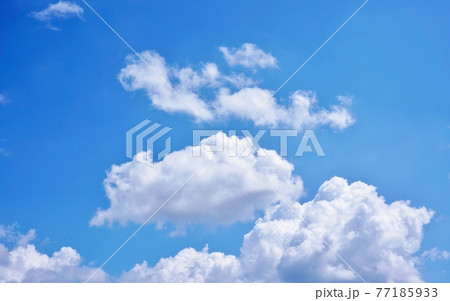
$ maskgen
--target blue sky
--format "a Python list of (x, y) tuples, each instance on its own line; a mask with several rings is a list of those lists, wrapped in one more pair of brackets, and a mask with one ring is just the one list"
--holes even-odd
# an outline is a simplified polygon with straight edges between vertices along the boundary
[[(44, 10), (53, 2), (37, 1), (2, 1), (0, 13), (0, 94), (4, 99), (0, 104), (0, 226), (16, 225), (14, 230), (23, 233), (35, 228), (37, 236), (32, 242), (40, 253), (51, 255), (65, 245), (75, 249), (83, 259), (82, 264), (93, 268), (101, 265), (141, 223), (131, 220), (125, 225), (89, 226), (98, 208), (107, 209), (110, 205), (103, 183), (111, 166), (129, 162), (125, 155), (125, 132), (146, 118), (172, 128), (172, 151), (180, 151), (192, 143), (192, 129), (248, 129), (253, 132), (267, 127), (233, 116), (200, 122), (184, 112), (168, 112), (156, 107), (142, 89), (127, 91), (117, 77), (130, 62), (125, 59), (132, 52), (80, 1), (74, 1), (85, 11), (80, 15), (39, 21), (33, 13)], [(293, 173), (304, 181), (304, 194), (299, 199), (300, 203), (312, 201), (322, 183), (336, 176), (373, 185), (388, 204), (397, 200), (410, 200), (410, 207), (425, 207), (436, 212), (430, 222), (425, 225), (420, 249), (412, 255), (421, 262), (415, 266), (424, 282), (445, 282), (449, 281), (449, 259), (420, 256), (429, 249), (450, 250), (450, 209), (449, 204), (450, 182), (449, 60), (450, 42), (448, 38), (450, 3), (443, 1), (383, 1), (368, 2), (275, 96), (281, 105), (288, 105), (290, 94), (297, 90), (310, 90), (316, 92), (319, 107), (331, 108), (339, 95), (351, 97), (353, 102), (347, 109), (356, 122), (341, 129), (325, 126), (313, 128), (327, 156), (319, 158), (313, 154), (286, 158), (294, 167)], [(266, 3), (258, 1), (197, 2), (165, 1), (109, 1), (98, 0), (88, 2), (139, 52), (149, 50), (159, 54), (173, 68), (189, 67), (198, 71), (208, 62), (213, 62), (224, 75), (241, 73), (257, 82), (258, 87), (274, 91), (361, 5), (363, 1), (290, 1)], [(254, 226), (256, 218), (235, 222), (230, 225), (195, 223), (187, 228), (185, 235), (170, 236), (176, 225), (168, 222), (159, 230), (152, 224), (146, 226), (104, 266), (104, 272), (116, 278), (145, 260), (152, 267), (162, 258), (174, 256), (184, 248), (192, 247), (198, 251), (208, 244), (209, 251), (239, 256), (244, 237)], [(277, 59), (275, 68), (249, 68), (228, 65), (218, 47), (238, 48), (245, 43), (251, 43)], [(262, 148), (279, 150), (276, 140), (264, 138), (261, 144)], [(282, 279), (311, 281), (294, 276)], [(3, 242), (13, 250), (14, 242)]]

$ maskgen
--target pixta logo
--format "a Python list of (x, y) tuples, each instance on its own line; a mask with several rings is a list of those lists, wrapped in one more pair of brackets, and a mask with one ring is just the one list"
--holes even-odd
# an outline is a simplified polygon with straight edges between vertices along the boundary
[[(172, 129), (168, 127), (163, 127), (161, 124), (157, 123), (152, 124), (150, 120), (146, 119), (126, 132), (126, 157), (132, 160), (134, 155), (136, 155), (136, 161), (152, 166), (155, 161), (160, 160), (171, 151), (171, 138), (169, 135), (165, 140), (165, 148), (157, 153), (155, 151), (155, 143), (165, 135), (171, 131)], [(133, 151), (133, 146), (135, 146), (135, 151)]]
[[(210, 129), (206, 130), (192, 130), (193, 144), (193, 157), (201, 156), (202, 152), (226, 152), (226, 156), (238, 156), (242, 157), (249, 156), (254, 151), (263, 150), (257, 154), (260, 156), (268, 156), (260, 145), (260, 141), (267, 132), (279, 147), (279, 155), (284, 157), (288, 156), (288, 143), (298, 142), (294, 156), (300, 157), (307, 152), (315, 153), (319, 158), (326, 155), (313, 130), (306, 130), (302, 132), (295, 130), (278, 129), (260, 130), (253, 134), (248, 129), (236, 130), (228, 130), (228, 135), (225, 135), (223, 131)], [(172, 130), (170, 127), (165, 127), (158, 123), (154, 123), (146, 119), (126, 132), (126, 157), (151, 166), (156, 162), (160, 160), (171, 151), (171, 137), (166, 135)], [(165, 137), (163, 149), (158, 152), (155, 149), (156, 142)], [(232, 143), (237, 140), (245, 141), (243, 143)], [(215, 142), (211, 143), (210, 137), (213, 137)], [(156, 144), (160, 149), (162, 143)], [(217, 135), (220, 131), (223, 135)]]
[[(257, 151), (261, 148), (260, 141), (267, 132), (269, 132), (271, 137), (276, 137), (276, 141), (279, 145), (279, 155), (284, 157), (288, 156), (288, 142), (294, 139), (289, 140), (288, 138), (298, 138), (300, 135), (299, 131), (295, 130), (282, 129), (260, 130), (254, 135), (248, 129), (242, 129), (240, 131), (248, 145), (246, 147), (238, 149), (238, 144), (234, 143), (229, 143), (227, 146), (224, 140), (224, 136), (216, 135), (215, 138), (215, 144), (211, 145), (208, 140), (208, 147), (203, 147), (201, 138), (213, 136), (222, 130), (193, 130), (193, 146), (201, 146), (193, 148), (193, 156), (197, 157), (201, 155), (202, 151), (213, 152), (227, 152), (227, 156), (247, 156), (251, 154), (253, 150)], [(324, 157), (325, 153), (313, 130), (305, 130), (299, 142), (294, 156), (299, 157), (303, 156), (304, 153), (309, 152), (316, 153), (317, 156)], [(228, 130), (228, 137), (236, 137), (238, 130)], [(266, 152), (260, 152), (258, 156), (266, 156)]]

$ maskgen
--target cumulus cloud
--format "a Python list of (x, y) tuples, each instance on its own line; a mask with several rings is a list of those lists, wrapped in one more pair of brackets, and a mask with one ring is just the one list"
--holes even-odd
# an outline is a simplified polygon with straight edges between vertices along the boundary
[(145, 261), (141, 264), (136, 264), (129, 272), (124, 272), (119, 281), (124, 282), (168, 282), (172, 283), (179, 282), (241, 282), (240, 268), (238, 259), (232, 255), (228, 255), (218, 252), (209, 253), (206, 247), (199, 252), (191, 248), (187, 248), (179, 252), (176, 256), (162, 259), (153, 267), (149, 267)]
[[(326, 240), (367, 282), (418, 282), (422, 280), (416, 266), (419, 257), (414, 255), (419, 249), (423, 236), (423, 226), (429, 222), (434, 213), (424, 208), (413, 208), (407, 201), (398, 201), (388, 204), (385, 199), (377, 194), (375, 187), (359, 182), (348, 184), (344, 178), (334, 177), (322, 185), (314, 199), (304, 204), (294, 203), (294, 208), (310, 226), (303, 224), (292, 211), (283, 204), (276, 204), (269, 207), (264, 217), (257, 220), (254, 227), (244, 238), (240, 256), (236, 258), (222, 253), (208, 253), (206, 249), (199, 252), (190, 248), (180, 251), (176, 256), (163, 259), (154, 267), (148, 267), (146, 262), (137, 265), (131, 270), (123, 274), (121, 280), (127, 282), (164, 281), (173, 282), (196, 281), (200, 282), (207, 281), (294, 282), (348, 282), (359, 281), (356, 275), (324, 244), (322, 239)], [(212, 270), (216, 270), (215, 277), (211, 278)]]
[[(168, 67), (163, 57), (155, 52), (146, 51), (140, 54), (147, 64), (143, 63), (140, 59), (133, 56), (127, 56), (128, 65), (122, 69), (118, 77), (123, 87), (129, 91), (133, 91), (142, 89), (146, 91), (154, 106), (159, 109), (169, 112), (181, 112), (193, 115), (201, 120), (211, 120), (213, 116), (207, 105), (199, 96), (196, 92), (201, 88), (215, 85), (219, 72), (216, 65), (211, 63), (204, 66), (200, 72), (197, 72), (188, 67), (180, 69)], [(178, 84), (171, 83), (171, 80), (177, 81)], [(175, 92), (174, 93), (168, 84), (172, 86)], [(154, 72), (147, 66), (150, 65)]]
[(335, 177), (321, 185), (315, 199), (302, 205), (295, 204), (296, 210), (310, 226), (309, 229), (285, 207), (279, 205), (268, 211), (265, 217), (257, 221), (254, 229), (246, 235), (241, 252), (241, 263), (253, 279), (264, 281), (359, 281), (356, 276), (318, 237), (325, 239), (365, 280), (373, 282), (412, 282), (421, 281), (420, 274), (415, 265), (417, 259), (414, 255), (419, 249), (423, 236), (423, 226), (429, 222), (434, 213), (424, 208), (412, 208), (407, 201), (397, 201), (387, 205), (384, 198), (378, 195), (375, 187), (361, 182), (356, 182), (349, 185), (345, 179)]
[(239, 65), (248, 68), (260, 68), (277, 67), (277, 59), (270, 54), (266, 53), (256, 45), (251, 43), (244, 43), (238, 48), (230, 48), (223, 46), (219, 47), (219, 49), (222, 53), (225, 59), (230, 66), (234, 66)]
[(335, 105), (329, 110), (318, 107), (316, 95), (311, 91), (296, 91), (290, 95), (290, 106), (282, 106), (278, 104), (270, 91), (256, 87), (250, 87), (239, 90), (233, 94), (227, 89), (220, 89), (215, 105), (216, 111), (219, 116), (236, 116), (242, 119), (246, 119), (251, 118), (256, 125), (261, 126), (265, 125), (276, 126), (280, 125), (290, 127), (301, 130), (314, 128), (325, 125), (341, 130), (346, 128), (355, 122), (348, 110), (346, 105)]
[[(10, 250), (5, 244), (0, 243), (0, 282), (84, 282), (96, 269), (80, 265), (83, 261), (77, 251), (70, 247), (63, 247), (49, 256), (36, 250), (36, 246), (29, 242), (34, 238), (35, 231), (31, 230), (25, 235), (16, 232), (10, 227), (0, 226), (0, 239), (14, 244)], [(96, 282), (103, 282), (107, 280), (107, 274), (100, 270), (91, 281)]]
[[(262, 211), (279, 199), (251, 170), (255, 171), (262, 178), (279, 191), (286, 200), (293, 201), (297, 200), (303, 192), (303, 184), (300, 178), (292, 174), (293, 166), (274, 151), (262, 149), (256, 150), (251, 141), (244, 138), (240, 139), (235, 136), (230, 137), (220, 132), (213, 136), (203, 139), (200, 145), (173, 152), (165, 156), (163, 160), (150, 166), (138, 162), (137, 157), (132, 161), (118, 166), (113, 165), (106, 178), (104, 184), (111, 206), (107, 209), (99, 210), (91, 221), (91, 225), (99, 226), (108, 223), (118, 222), (124, 224), (129, 222), (142, 223), (192, 175), (199, 170), (192, 178), (158, 213), (153, 219), (160, 224), (168, 221), (181, 226), (192, 223), (202, 223), (229, 224), (239, 221), (248, 221), (253, 219), (256, 211)], [(236, 151), (236, 156), (231, 156), (229, 150)], [(210, 151), (214, 149), (223, 149), (223, 152)], [(193, 155), (201, 152), (200, 156)]]
[[(183, 249), (173, 257), (161, 258), (157, 264), (150, 266), (144, 261), (115, 279), (100, 270), (92, 281), (149, 282), (360, 282), (358, 278), (323, 241), (325, 241), (336, 251), (368, 282), (422, 282), (421, 276), (417, 266), (427, 259), (449, 259), (449, 253), (435, 248), (417, 255), (423, 236), (423, 228), (433, 216), (433, 212), (425, 208), (413, 208), (408, 201), (388, 202), (378, 194), (375, 187), (361, 182), (348, 183), (344, 178), (334, 177), (322, 184), (312, 201), (303, 203), (287, 201), (297, 213), (296, 215), (283, 202), (268, 205), (263, 217), (257, 219), (252, 230), (244, 236), (239, 256), (229, 255), (219, 252), (209, 252), (207, 246), (199, 251), (192, 248)], [(82, 265), (81, 255), (70, 247), (63, 247), (49, 256), (38, 251), (30, 242), (36, 233), (32, 229), (26, 234), (15, 233), (14, 227), (0, 227), (0, 239), (14, 245), (11, 249), (0, 242), (0, 282), (78, 282), (86, 280), (96, 269)], [(297, 214), (308, 224), (302, 223)]]
[[(182, 68), (170, 66), (165, 62), (164, 58), (155, 52), (145, 51), (140, 54), (146, 63), (134, 56), (128, 56), (127, 61), (127, 66), (122, 69), (118, 77), (123, 87), (129, 91), (143, 90), (156, 108), (172, 113), (179, 112), (194, 116), (197, 121), (211, 121), (220, 118), (230, 118), (234, 117), (252, 121), (259, 126), (285, 126), (301, 130), (314, 128), (320, 126), (329, 126), (335, 129), (343, 129), (353, 124), (355, 120), (349, 110), (351, 103), (351, 97), (338, 96), (338, 103), (327, 109), (319, 107), (316, 95), (310, 91), (297, 90), (290, 94), (289, 103), (281, 106), (273, 95), (273, 91), (258, 87), (256, 81), (243, 74), (222, 74), (215, 63), (205, 63), (199, 72), (189, 67)], [(150, 70), (149, 65), (154, 71)]]

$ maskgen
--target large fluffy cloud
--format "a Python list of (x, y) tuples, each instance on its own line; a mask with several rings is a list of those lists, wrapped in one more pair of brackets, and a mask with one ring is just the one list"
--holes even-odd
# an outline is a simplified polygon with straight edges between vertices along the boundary
[[(12, 230), (11, 227), (6, 227), (0, 226), (0, 239), (5, 241), (14, 246), (10, 249), (4, 244), (0, 243), (0, 282), (83, 282), (97, 270), (82, 265), (82, 260), (77, 251), (70, 247), (63, 247), (49, 256), (36, 250), (36, 246), (29, 242), (34, 238), (35, 231), (31, 230), (25, 235)], [(108, 277), (103, 271), (100, 271), (93, 277), (92, 282), (102, 282), (106, 281)]]
[[(228, 75), (222, 74), (215, 63), (205, 63), (199, 72), (189, 67), (181, 68), (168, 65), (162, 56), (153, 51), (145, 51), (140, 54), (140, 58), (133, 56), (129, 56), (127, 66), (122, 69), (118, 77), (124, 88), (129, 91), (143, 90), (156, 108), (169, 112), (180, 112), (192, 115), (199, 121), (210, 121), (219, 118), (235, 117), (253, 121), (256, 125), (271, 126), (286, 126), (300, 130), (322, 126), (329, 126), (336, 129), (343, 129), (354, 123), (354, 119), (349, 111), (350, 100), (339, 95), (340, 102), (327, 109), (318, 106), (315, 94), (309, 91), (294, 91), (290, 96), (290, 104), (282, 105), (272, 96), (273, 91), (256, 86), (255, 81), (243, 74), (234, 74)], [(253, 44), (244, 44), (240, 50), (234, 50), (235, 62), (242, 62), (245, 55), (240, 53), (248, 53), (250, 49), (262, 51), (258, 48), (246, 47)], [(222, 47), (221, 49), (226, 55), (232, 56), (227, 48)], [(262, 60), (257, 56), (258, 61)]]
[(253, 230), (246, 235), (242, 249), (241, 262), (245, 269), (252, 279), (263, 281), (358, 281), (357, 277), (336, 255), (333, 251), (324, 244), (323, 239), (337, 252), (367, 281), (378, 282), (413, 282), (420, 281), (420, 275), (415, 266), (417, 259), (414, 255), (419, 249), (423, 236), (423, 226), (429, 222), (434, 213), (424, 208), (412, 208), (407, 201), (397, 201), (387, 205), (384, 198), (377, 195), (375, 187), (361, 182), (356, 182), (349, 185), (345, 179), (334, 177), (322, 185), (314, 199), (302, 205), (298, 204), (294, 206), (299, 215), (308, 223), (309, 228), (295, 216), (291, 211), (281, 204), (269, 210), (264, 218), (258, 220)]
[[(265, 216), (257, 220), (253, 229), (245, 235), (239, 258), (219, 253), (208, 253), (206, 249), (198, 252), (189, 248), (182, 251), (174, 257), (162, 259), (155, 267), (148, 267), (146, 263), (137, 265), (130, 271), (123, 274), (121, 281), (167, 281), (171, 282), (192, 281), (244, 281), (271, 282), (360, 281), (356, 275), (330, 248), (325, 245), (324, 240), (350, 264), (367, 282), (417, 282), (422, 280), (416, 266), (418, 258), (415, 254), (419, 249), (423, 234), (423, 226), (428, 223), (434, 213), (424, 208), (413, 208), (407, 201), (398, 201), (388, 204), (385, 199), (377, 194), (375, 187), (357, 181), (349, 185), (344, 178), (334, 177), (322, 185), (314, 199), (304, 204), (294, 203), (293, 208), (310, 226), (306, 226), (284, 203), (273, 205), (267, 209)], [(212, 270), (216, 271), (212, 279)]]
[[(204, 223), (229, 224), (238, 221), (248, 221), (253, 219), (255, 211), (262, 210), (279, 200), (276, 194), (270, 189), (255, 175), (253, 171), (281, 193), (284, 199), (292, 202), (298, 199), (304, 190), (300, 177), (292, 175), (293, 166), (274, 151), (261, 149), (256, 150), (251, 141), (244, 138), (240, 139), (235, 136), (229, 137), (220, 132), (201, 141), (201, 145), (170, 153), (151, 167), (135, 160), (118, 166), (114, 165), (108, 173), (104, 184), (110, 203), (109, 209), (99, 210), (91, 222), (92, 226), (115, 222), (124, 223), (131, 222), (142, 223), (160, 207), (191, 176), (198, 170), (192, 178), (158, 213), (152, 221), (162, 222), (168, 221), (181, 225), (200, 222)], [(236, 156), (231, 156), (232, 152), (236, 152)], [(200, 156), (193, 156), (199, 152)]]
[[(425, 208), (413, 208), (408, 201), (388, 202), (376, 193), (376, 187), (360, 182), (350, 184), (343, 178), (335, 177), (322, 184), (313, 200), (302, 204), (289, 201), (269, 205), (263, 217), (257, 219), (253, 229), (245, 235), (239, 256), (229, 255), (219, 252), (209, 252), (207, 247), (199, 251), (189, 248), (183, 249), (173, 257), (163, 258), (154, 266), (149, 266), (145, 261), (124, 272), (118, 281), (127, 282), (347, 282), (361, 281), (356, 274), (336, 255), (335, 251), (360, 275), (368, 282), (418, 282), (422, 281), (417, 265), (428, 259), (448, 258), (448, 252), (433, 249), (417, 255), (423, 236), (423, 228), (431, 219), (433, 212)], [(0, 239), (14, 245), (10, 249), (0, 242), (0, 282), (83, 282), (96, 270), (82, 265), (81, 256), (72, 247), (63, 247), (49, 256), (37, 251), (35, 246), (30, 243), (36, 233), (32, 230), (25, 234), (16, 233), (10, 228), (0, 226)], [(115, 280), (100, 270), (91, 281)]]

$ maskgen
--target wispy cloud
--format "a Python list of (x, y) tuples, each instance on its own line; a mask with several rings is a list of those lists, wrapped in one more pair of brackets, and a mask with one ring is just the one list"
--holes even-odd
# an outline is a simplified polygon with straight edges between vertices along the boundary
[(277, 66), (277, 62), (276, 58), (260, 49), (257, 45), (250, 43), (246, 43), (237, 48), (219, 47), (219, 49), (223, 54), (225, 59), (230, 66), (240, 65), (247, 68), (262, 68), (275, 67)]
[(6, 157), (10, 155), (10, 153), (6, 150), (4, 148), (0, 148), (0, 156), (6, 156)]
[[(355, 121), (349, 110), (352, 97), (338, 97), (339, 103), (328, 109), (318, 106), (315, 92), (298, 90), (291, 93), (289, 97), (289, 104), (281, 104), (273, 95), (273, 91), (256, 86), (257, 81), (243, 74), (223, 74), (215, 63), (210, 62), (203, 65), (202, 69), (197, 71), (190, 67), (181, 68), (167, 64), (164, 58), (154, 51), (145, 51), (140, 54), (140, 58), (129, 56), (127, 66), (122, 69), (118, 77), (123, 87), (129, 91), (144, 90), (155, 107), (167, 112), (181, 112), (196, 115), (198, 121), (210, 121), (219, 118), (225, 118), (236, 117), (240, 119), (253, 121), (256, 125), (285, 126), (300, 130), (325, 126), (341, 130), (351, 126)], [(263, 54), (259, 56), (264, 58), (265, 54), (255, 45), (251, 47), (251, 51), (243, 50), (249, 48), (244, 45), (237, 50), (233, 50), (232, 54), (237, 57), (232, 60), (244, 64), (244, 59), (249, 53), (261, 51)], [(246, 61), (247, 66), (254, 66), (258, 64), (265, 66), (270, 63), (263, 63), (268, 58), (256, 60), (260, 63)], [(241, 50), (247, 54), (237, 54)], [(207, 89), (209, 94), (201, 93)], [(173, 89), (169, 88), (165, 82), (169, 84)]]
[(6, 98), (4, 95), (0, 94), (0, 105), (3, 105), (9, 103), (9, 100), (7, 99)]
[(443, 250), (443, 251), (436, 247), (429, 250), (424, 251), (422, 254), (422, 259), (429, 259), (433, 261), (438, 260), (446, 260), (450, 259), (450, 252), (445, 250)]
[[(0, 156), (4, 156), (6, 157), (10, 156), (10, 152), (6, 149), (4, 147), (0, 147)], [(6, 142), (8, 140), (1, 138), (0, 139), (0, 143)], [(2, 236), (2, 232), (0, 227), (0, 237)]]
[(49, 28), (55, 30), (60, 30), (56, 27), (50, 25), (50, 21), (57, 19), (62, 19), (77, 18), (82, 19), (83, 12), (83, 8), (76, 4), (72, 2), (68, 1), (60, 1), (57, 3), (51, 4), (46, 8), (44, 10), (32, 13), (32, 16), (38, 20), (44, 22), (46, 22)]

